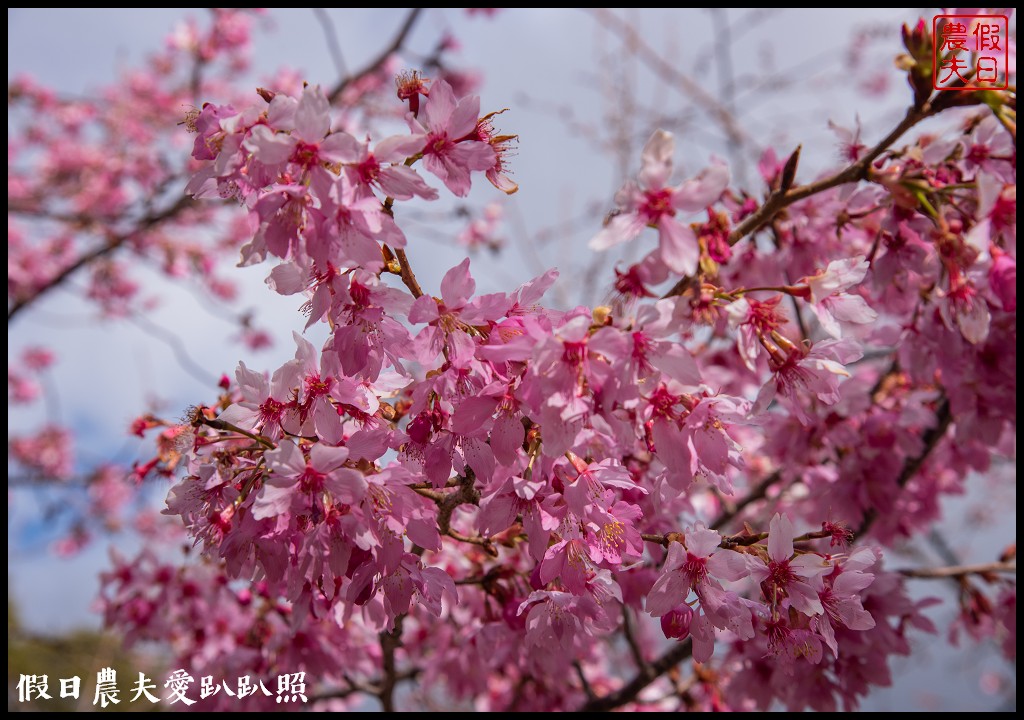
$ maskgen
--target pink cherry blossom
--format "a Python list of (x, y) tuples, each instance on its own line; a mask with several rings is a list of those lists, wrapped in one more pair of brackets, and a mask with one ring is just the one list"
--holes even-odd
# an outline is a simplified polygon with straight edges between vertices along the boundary
[(366, 491), (366, 482), (360, 473), (342, 466), (348, 455), (347, 448), (334, 448), (324, 445), (316, 445), (311, 449), (308, 461), (304, 459), (301, 451), (293, 442), (283, 441), (277, 449), (266, 454), (270, 474), (265, 480), (263, 491), (258, 497), (253, 507), (253, 518), (260, 519), (276, 516), (289, 511), (294, 505), (298, 507), (318, 507), (321, 501), (321, 494), (326, 491), (337, 503), (352, 504), (361, 499)]
[(861, 296), (844, 292), (861, 282), (868, 271), (868, 263), (863, 257), (832, 261), (822, 273), (802, 279), (809, 289), (810, 295), (810, 307), (827, 333), (838, 340), (843, 334), (839, 322), (863, 324), (874, 322), (878, 316)]
[(723, 165), (713, 165), (696, 178), (687, 181), (676, 187), (666, 185), (672, 173), (672, 158), (675, 148), (673, 136), (665, 131), (656, 131), (644, 147), (638, 182), (629, 181), (617, 194), (616, 201), (620, 209), (607, 225), (590, 243), (591, 250), (603, 250), (637, 237), (645, 226), (657, 227), (659, 235), (659, 250), (661, 259), (675, 274), (690, 275), (696, 271), (699, 253), (696, 236), (691, 229), (676, 219), (677, 212), (696, 212), (715, 202), (723, 192), (729, 181), (729, 172)]
[(470, 192), (472, 172), (490, 170), (496, 163), (496, 154), (489, 144), (472, 137), (477, 127), (479, 112), (479, 97), (467, 97), (457, 100), (452, 88), (444, 79), (431, 84), (428, 100), (420, 116), (408, 118), (413, 137), (420, 141), (426, 169), (439, 178), (453, 194), (463, 198)]
[(829, 406), (839, 401), (839, 385), (841, 377), (850, 377), (844, 365), (859, 358), (861, 354), (859, 348), (844, 341), (823, 341), (808, 348), (793, 346), (786, 352), (780, 352), (769, 360), (773, 376), (761, 389), (753, 408), (755, 414), (765, 411), (778, 393), (790, 400), (796, 417), (805, 423), (810, 417), (802, 405), (807, 397), (813, 397)]
[(751, 558), (751, 573), (766, 588), (766, 596), (773, 609), (785, 600), (796, 610), (807, 615), (821, 615), (824, 611), (818, 595), (818, 590), (821, 586), (821, 576), (830, 570), (823, 558), (813, 553), (801, 554), (794, 557), (793, 539), (795, 535), (792, 524), (787, 516), (776, 513), (770, 522), (767, 555), (767, 562), (757, 557)]

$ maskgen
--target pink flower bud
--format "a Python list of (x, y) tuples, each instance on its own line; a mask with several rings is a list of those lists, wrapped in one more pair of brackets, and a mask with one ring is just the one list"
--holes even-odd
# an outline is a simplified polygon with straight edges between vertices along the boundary
[(691, 607), (684, 603), (679, 605), (669, 612), (661, 617), (661, 625), (663, 632), (667, 638), (674, 638), (678, 640), (683, 640), (689, 635), (693, 612)]

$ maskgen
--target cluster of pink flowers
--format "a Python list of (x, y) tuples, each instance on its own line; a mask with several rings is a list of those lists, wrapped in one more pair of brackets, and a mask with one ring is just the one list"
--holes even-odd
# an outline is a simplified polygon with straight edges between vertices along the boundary
[[(409, 103), (408, 134), (361, 140), (336, 126), (324, 91), (308, 85), (298, 97), (268, 93), (255, 108), (206, 105), (195, 121), (194, 157), (205, 162), (188, 187), (197, 197), (235, 198), (259, 228), (242, 250), (243, 265), (275, 258), (267, 283), (278, 294), (306, 294), (307, 327), (326, 322), (330, 336), (319, 349), (297, 334), (295, 358), (266, 376), (240, 364), (234, 382), (214, 404), (193, 410), (188, 472), (170, 491), (168, 507), (231, 579), (258, 580), (267, 598), (281, 598), (294, 627), (331, 624), (374, 645), (396, 634), (414, 671), (483, 707), (572, 708), (616, 682), (606, 638), (623, 630), (637, 610), (660, 619), (664, 637), (690, 643), (693, 659), (734, 671), (691, 702), (710, 707), (852, 707), (871, 684), (885, 683), (887, 656), (908, 653), (907, 629), (929, 625), (871, 545), (845, 549), (852, 532), (830, 519), (838, 507), (849, 525), (882, 541), (911, 534), (935, 517), (939, 495), (959, 489), (969, 469), (979, 469), (1013, 437), (1015, 301), (1005, 278), (1014, 265), (1013, 217), (996, 206), (1013, 200), (1013, 163), (970, 164), (971, 147), (992, 141), (992, 118), (970, 123), (960, 139), (943, 147), (881, 156), (863, 188), (814, 193), (771, 224), (777, 248), (731, 244), (730, 230), (753, 211), (720, 164), (679, 185), (672, 185), (672, 135), (658, 130), (644, 148), (639, 176), (615, 197), (620, 207), (591, 245), (601, 250), (657, 230), (658, 246), (636, 264), (616, 273), (620, 298), (610, 307), (553, 310), (541, 301), (558, 274), (550, 271), (509, 293), (477, 294), (468, 259), (446, 272), (436, 297), (420, 288), (400, 228), (404, 201), (439, 197), (418, 166), (460, 198), (481, 174), (505, 191), (507, 136), (497, 136), (475, 96), (458, 97), (447, 82), (401, 77), (398, 96)], [(729, 521), (731, 499), (742, 498), (760, 479), (778, 507), (766, 530), (724, 535), (702, 523)], [(693, 279), (689, 288), (651, 300), (653, 287), (679, 275)], [(784, 168), (762, 162), (765, 182), (778, 190)], [(304, 668), (338, 677), (322, 656)], [(551, 682), (574, 665), (583, 680)], [(710, 219), (687, 224), (683, 214), (701, 211)], [(120, 614), (127, 604), (114, 596), (107, 611)], [(798, 535), (801, 521), (824, 529)], [(869, 350), (890, 364), (863, 361)]]
[[(173, 223), (195, 226), (228, 201), (241, 216), (220, 248), (240, 246), (242, 266), (272, 262), (266, 283), (277, 294), (302, 297), (303, 332), (320, 324), (328, 338), (318, 347), (296, 331), (294, 357), (266, 374), (240, 363), (220, 394), (176, 424), (145, 415), (131, 426), (138, 436), (157, 430), (156, 454), (130, 476), (173, 478), (164, 513), (184, 525), (201, 558), (179, 569), (148, 550), (134, 560), (115, 555), (101, 594), (106, 620), (132, 641), (168, 641), (182, 667), (218, 675), (304, 672), (320, 685), (313, 700), (348, 708), (363, 693), (391, 708), (396, 682), (417, 681), (409, 696), (428, 704), (433, 693), (489, 710), (854, 708), (871, 687), (889, 683), (889, 659), (910, 653), (910, 632), (936, 630), (906, 589), (906, 576), (885, 567), (883, 547), (922, 533), (938, 518), (942, 496), (962, 492), (968, 476), (1015, 452), (1015, 147), (1000, 96), (915, 100), (907, 124), (953, 109), (964, 122), (954, 134), (870, 148), (846, 130), (845, 172), (795, 186), (798, 153), (782, 164), (768, 151), (758, 165), (765, 188), (753, 194), (733, 186), (727, 166), (714, 162), (690, 180), (674, 181), (675, 138), (655, 130), (590, 249), (640, 244), (647, 254), (616, 269), (609, 305), (555, 309), (543, 300), (560, 275), (553, 269), (507, 292), (478, 294), (468, 258), (446, 271), (437, 290), (420, 286), (404, 214), (415, 204), (468, 195), (475, 182), (515, 193), (508, 165), (514, 136), (501, 134), (456, 72), (431, 81), (415, 71), (400, 74), (390, 110), (382, 109), (380, 71), (332, 90), (282, 79), (269, 90), (192, 110), (183, 124), (194, 133), (189, 197), (141, 216), (131, 211), (140, 196), (163, 198), (173, 175), (132, 143), (153, 143), (151, 125), (128, 112), (148, 90), (141, 78), (113, 97), (121, 168), (110, 177), (110, 158), (85, 142), (61, 154), (43, 136), (12, 145), (9, 202), (54, 234), (29, 251), (22, 220), (9, 222), (9, 300), (17, 311), (68, 269), (82, 244), (66, 228), (96, 228), (141, 257), (161, 256), (169, 275), (195, 273), (221, 298), (232, 291), (211, 273), (213, 250), (179, 241)], [(185, 25), (169, 44), (168, 59), (184, 52), (200, 70), (222, 54), (238, 70), (247, 41), (246, 15), (223, 10), (207, 33)], [(976, 637), (998, 637), (1009, 656), (1015, 653), (1015, 587), (1005, 582), (994, 599), (979, 589), (963, 592), (963, 625)], [(73, 473), (67, 433), (55, 426), (9, 443), (20, 463), (61, 479)], [(87, 295), (111, 316), (138, 302), (139, 286), (112, 257), (92, 265)], [(62, 102), (21, 81), (13, 95), (58, 119), (49, 133), (82, 134), (96, 107)], [(112, 469), (104, 469), (89, 487), (95, 513), (116, 525), (124, 509)], [(9, 370), (9, 395), (24, 402), (39, 394), (32, 377), (50, 361), (40, 354)], [(469, 248), (492, 243), (497, 216), (492, 211), (462, 237)], [(151, 113), (166, 118), (191, 86), (150, 100)], [(41, 178), (17, 170), (19, 154), (48, 152)], [(372, 130), (379, 115), (404, 118), (406, 131), (379, 138)], [(47, 205), (46, 188), (74, 182), (70, 207)], [(687, 657), (696, 663), (688, 682), (663, 676)], [(268, 338), (246, 322), (243, 333), (255, 346)], [(84, 528), (66, 542), (72, 550), (88, 537)]]
[[(36, 305), (56, 297), (50, 311), (75, 306), (77, 324), (91, 314), (104, 320), (130, 318), (144, 322), (158, 300), (153, 291), (153, 271), (189, 287), (203, 301), (217, 306), (216, 315), (238, 324), (237, 341), (254, 350), (273, 343), (259, 313), (238, 311), (235, 282), (222, 268), (252, 234), (247, 218), (225, 203), (198, 202), (180, 192), (183, 181), (199, 167), (188, 151), (193, 143), (186, 131), (200, 121), (202, 99), (214, 97), (240, 103), (255, 97), (250, 88), (240, 89), (234, 79), (251, 71), (252, 29), (264, 11), (250, 8), (211, 8), (205, 21), (183, 21), (144, 63), (128, 65), (115, 82), (104, 88), (63, 95), (22, 74), (9, 81), (8, 202), (8, 291), (9, 325), (20, 324)], [(14, 477), (37, 485), (56, 480), (77, 495), (64, 506), (75, 515), (74, 528), (60, 546), (62, 553), (81, 548), (89, 539), (123, 523), (90, 499), (110, 494), (109, 479), (118, 473), (125, 502), (133, 501), (138, 489), (136, 481), (157, 464), (131, 468), (91, 467), (83, 457), (95, 457), (96, 452), (76, 452), (74, 432), (55, 411), (60, 399), (52, 377), (43, 373), (50, 352), (43, 347), (8, 365), (9, 403), (45, 405), (45, 424), (12, 424), (8, 442)], [(378, 116), (401, 117), (402, 108), (393, 102), (393, 77), (398, 57), (391, 57), (353, 78), (340, 95), (353, 125)], [(272, 88), (301, 93), (302, 81), (286, 69), (265, 80)], [(452, 81), (471, 82), (468, 74), (458, 72), (448, 60), (447, 49), (438, 49), (434, 62), (443, 63)], [(401, 169), (386, 173), (401, 180)], [(62, 356), (58, 361), (67, 364), (76, 359)]]

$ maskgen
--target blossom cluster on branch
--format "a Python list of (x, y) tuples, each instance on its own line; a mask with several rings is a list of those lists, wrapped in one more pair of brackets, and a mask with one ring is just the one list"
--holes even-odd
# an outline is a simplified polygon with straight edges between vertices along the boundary
[[(204, 561), (176, 569), (152, 553), (116, 560), (102, 587), (106, 619), (133, 640), (166, 641), (194, 673), (304, 671), (321, 684), (317, 701), (344, 707), (369, 694), (393, 710), (399, 683), (414, 682), (406, 697), (456, 699), (483, 709), (766, 709), (779, 702), (791, 710), (853, 708), (872, 687), (889, 683), (889, 658), (910, 653), (910, 631), (936, 629), (905, 589), (908, 575), (886, 567), (882, 548), (928, 530), (944, 496), (962, 492), (968, 478), (1013, 455), (1015, 440), (1015, 93), (916, 93), (903, 121), (873, 148), (848, 131), (847, 165), (803, 185), (796, 182), (800, 152), (760, 157), (761, 191), (738, 189), (721, 162), (682, 182), (673, 179), (674, 137), (655, 130), (591, 249), (639, 243), (646, 255), (614, 271), (615, 299), (605, 306), (557, 309), (544, 303), (555, 269), (506, 292), (478, 294), (468, 258), (447, 271), (437, 288), (423, 288), (414, 271), (417, 235), (402, 220), (407, 207), (449, 194), (461, 198), (483, 180), (510, 194), (509, 156), (515, 138), (495, 128), (500, 116), (446, 80), (406, 71), (398, 76), (395, 108), (408, 130), (383, 137), (351, 120), (358, 99), (315, 86), (261, 88), (247, 100), (205, 104), (187, 117), (196, 163), (186, 192), (196, 199), (236, 203), (255, 229), (241, 244), (241, 265), (272, 262), (266, 285), (277, 294), (302, 297), (303, 329), (324, 325), (328, 339), (318, 347), (296, 331), (294, 357), (267, 374), (240, 364), (219, 395), (190, 409), (185, 422), (141, 421), (136, 430), (164, 432), (163, 452), (136, 474), (177, 474), (164, 513), (181, 520)], [(963, 606), (973, 633), (997, 636), (1012, 654), (1016, 586), (1003, 576), (1001, 567), (971, 574), (999, 591), (998, 610), (966, 579)], [(958, 129), (899, 144), (916, 124), (954, 110)], [(672, 670), (692, 656), (692, 675)]]
[[(757, 210), (718, 164), (680, 185), (671, 185), (674, 138), (658, 130), (644, 148), (638, 181), (627, 183), (593, 249), (642, 240), (647, 226), (657, 229), (658, 247), (617, 276), (618, 300), (610, 306), (557, 311), (541, 304), (554, 271), (509, 292), (476, 296), (468, 259), (445, 273), (437, 297), (422, 289), (414, 274), (401, 224), (403, 200), (438, 198), (419, 166), (457, 196), (466, 196), (476, 173), (507, 192), (506, 144), (474, 98), (413, 73), (399, 77), (399, 98), (407, 101), (409, 133), (365, 141), (333, 128), (330, 104), (322, 89), (308, 85), (298, 97), (261, 90), (264, 102), (247, 109), (207, 104), (195, 120), (195, 158), (207, 161), (188, 187), (198, 197), (231, 197), (247, 208), (259, 230), (242, 250), (243, 265), (275, 259), (267, 284), (279, 294), (305, 294), (306, 327), (327, 322), (330, 338), (318, 349), (298, 334), (296, 357), (266, 377), (240, 364), (235, 382), (216, 402), (193, 409), (189, 472), (169, 494), (167, 512), (180, 517), (208, 556), (222, 560), (227, 578), (257, 579), (297, 629), (308, 622), (339, 625), (351, 656), (367, 641), (392, 653), (401, 644), (409, 669), (450, 693), (495, 708), (572, 708), (614, 684), (607, 642), (638, 611), (660, 618), (665, 637), (688, 641), (694, 661), (729, 669), (690, 697), (697, 706), (851, 707), (870, 685), (886, 681), (887, 656), (907, 652), (907, 629), (929, 625), (869, 544), (847, 549), (854, 528), (876, 542), (906, 536), (935, 518), (938, 500), (1013, 442), (1014, 332), (1015, 168), (995, 114), (978, 114), (959, 135), (874, 151), (858, 185), (826, 186), (764, 221), (773, 242), (737, 244), (730, 231)], [(761, 494), (778, 509), (764, 533), (750, 527), (729, 537), (687, 518), (727, 516), (730, 502), (764, 475), (772, 482)], [(771, 193), (792, 192), (797, 154), (784, 166), (768, 155), (760, 166)], [(343, 686), (385, 682), (352, 678), (323, 655), (302, 666)], [(689, 281), (657, 300), (652, 288), (680, 275)], [(909, 112), (925, 117), (943, 108), (922, 103)], [(793, 520), (824, 528), (797, 536)], [(551, 681), (574, 666), (580, 682)]]

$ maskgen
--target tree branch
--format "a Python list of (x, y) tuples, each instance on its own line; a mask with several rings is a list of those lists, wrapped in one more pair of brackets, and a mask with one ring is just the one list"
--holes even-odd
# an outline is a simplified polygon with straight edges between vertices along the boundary
[(717, 530), (723, 527), (747, 507), (751, 504), (766, 497), (767, 490), (773, 485), (781, 479), (781, 472), (777, 470), (763, 479), (755, 486), (750, 491), (745, 497), (735, 503), (734, 507), (730, 510), (722, 513), (711, 525), (710, 529)]
[(623, 633), (635, 663), (636, 663), (638, 670), (643, 670), (649, 666), (636, 636), (631, 611), (628, 606), (623, 605)]
[[(732, 230), (727, 241), (732, 247), (745, 237), (757, 231), (770, 222), (781, 210), (798, 201), (840, 185), (865, 179), (869, 176), (871, 164), (906, 132), (920, 121), (945, 109), (932, 107), (930, 103), (925, 103), (921, 108), (909, 107), (903, 120), (882, 140), (857, 161), (827, 178), (805, 185), (791, 187), (794, 178), (800, 147), (790, 157), (783, 172), (783, 177), (779, 188), (771, 192), (762, 205)], [(682, 295), (695, 281), (695, 277), (681, 277), (661, 298), (666, 298)]]
[(581, 664), (578, 660), (573, 662), (573, 666), (576, 672), (578, 679), (580, 680), (581, 686), (588, 699), (594, 699), (597, 697), (585, 675)]
[(419, 284), (413, 272), (409, 260), (403, 248), (395, 248), (395, 254), (400, 264), (400, 275), (403, 282), (416, 299), (425, 294)]
[(397, 617), (393, 631), (380, 633), (380, 640), (382, 652), (382, 668), (383, 674), (378, 695), (384, 712), (395, 712), (393, 693), (398, 681), (395, 662), (395, 652), (401, 645), (402, 627), (405, 615)]
[(8, 310), (8, 324), (21, 311), (47, 293), (60, 285), (68, 278), (82, 268), (118, 249), (137, 235), (176, 215), (193, 202), (191, 198), (183, 195), (179, 200), (169, 207), (155, 214), (144, 217), (132, 231), (112, 237), (107, 243), (85, 253), (41, 286), (32, 294), (14, 301)]
[(910, 578), (935, 579), (961, 578), (970, 575), (984, 575), (1000, 573), (1015, 574), (1016, 570), (1015, 560), (1006, 562), (995, 562), (984, 564), (940, 567), (936, 568), (909, 568), (896, 570), (896, 572)]
[(184, 341), (172, 331), (157, 324), (142, 314), (127, 315), (127, 320), (151, 337), (167, 345), (178, 362), (192, 377), (203, 385), (216, 386), (218, 377), (212, 375), (190, 356)]
[[(729, 549), (742, 546), (750, 546), (768, 538), (770, 533), (766, 532), (751, 534), (745, 532), (732, 535), (722, 536), (718, 547)], [(685, 533), (671, 532), (663, 535), (655, 534), (641, 534), (643, 540), (667, 547), (673, 542), (684, 543)], [(793, 542), (803, 542), (830, 537), (831, 531), (822, 530), (808, 532), (793, 538)]]
[(331, 56), (339, 76), (344, 77), (348, 75), (347, 68), (339, 42), (334, 24), (324, 8), (311, 8), (323, 30), (329, 53)]
[(639, 669), (636, 675), (626, 684), (618, 690), (604, 696), (589, 700), (578, 708), (578, 712), (604, 712), (612, 710), (632, 701), (646, 688), (661, 676), (692, 655), (692, 647), (690, 638), (673, 646), (644, 668)]
[(381, 53), (362, 69), (341, 79), (328, 95), (328, 99), (332, 104), (338, 101), (345, 89), (355, 82), (379, 70), (390, 56), (401, 49), (424, 8), (412, 8), (393, 40)]
[(903, 119), (890, 133), (858, 160), (833, 175), (818, 181), (789, 189), (783, 185), (779, 190), (771, 193), (763, 205), (739, 224), (729, 235), (729, 244), (734, 245), (746, 236), (757, 231), (766, 224), (781, 210), (798, 201), (840, 185), (865, 179), (868, 177), (872, 163), (907, 131), (922, 120), (936, 113), (928, 103), (921, 108), (910, 107)]
[[(919, 455), (906, 461), (897, 480), (897, 487), (903, 489), (912, 477), (918, 472), (925, 461), (942, 439), (952, 423), (952, 416), (948, 399), (944, 396), (936, 412), (937, 424), (926, 432), (922, 438), (924, 447)], [(875, 508), (870, 508), (865, 514), (861, 525), (855, 532), (855, 536), (860, 537), (866, 534), (879, 518), (879, 511)]]
[(691, 78), (681, 72), (644, 41), (641, 35), (636, 29), (605, 8), (591, 9), (591, 13), (601, 25), (617, 35), (629, 49), (635, 52), (636, 56), (656, 74), (671, 84), (705, 110), (721, 127), (731, 144), (742, 147), (750, 143), (750, 138), (742, 129), (729, 109)]

